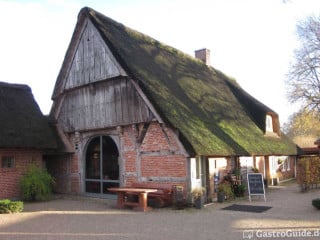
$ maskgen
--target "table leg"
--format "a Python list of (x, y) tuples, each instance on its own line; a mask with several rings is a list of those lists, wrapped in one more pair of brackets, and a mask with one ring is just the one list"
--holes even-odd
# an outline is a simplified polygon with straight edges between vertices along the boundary
[(134, 209), (138, 211), (148, 211), (152, 210), (152, 208), (147, 206), (147, 194), (149, 193), (142, 192), (144, 193), (139, 193), (139, 199), (138, 206), (135, 208)]
[(124, 208), (125, 206), (124, 207), (125, 200), (125, 196), (124, 192), (118, 192), (117, 195), (118, 195), (117, 198), (117, 208)]

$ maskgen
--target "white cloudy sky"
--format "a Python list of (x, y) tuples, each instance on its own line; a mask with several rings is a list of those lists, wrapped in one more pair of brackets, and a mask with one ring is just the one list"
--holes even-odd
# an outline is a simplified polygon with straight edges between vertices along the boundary
[(284, 80), (290, 64), (293, 59), (293, 50), (298, 44), (295, 34), (296, 22), (312, 14), (319, 15), (320, 9), (320, 0), (314, 0), (169, 0), (42, 0), (0, 0), (0, 81), (27, 84), (32, 88), (34, 95), (44, 115), (49, 113), (51, 105), (51, 94), (75, 25), (79, 11), (83, 6), (88, 6), (130, 27), (191, 55), (197, 50), (205, 47), (211, 50), (211, 62), (214, 67), (235, 78), (246, 91), (279, 113), (281, 123), (285, 122), (290, 114), (298, 109), (287, 102)]

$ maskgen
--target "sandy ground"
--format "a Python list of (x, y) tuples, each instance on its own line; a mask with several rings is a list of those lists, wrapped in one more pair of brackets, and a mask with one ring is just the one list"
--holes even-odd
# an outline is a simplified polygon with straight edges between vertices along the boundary
[[(54, 200), (48, 202), (34, 203), (26, 203), (24, 212), (16, 214), (0, 214), (0, 239), (10, 240), (15, 239), (30, 239), (34, 240), (43, 239), (56, 240), (65, 239), (70, 240), (74, 239), (95, 240), (99, 239), (108, 240), (132, 239), (147, 240), (168, 239), (179, 240), (204, 239), (208, 240), (253, 239), (320, 239), (320, 211), (312, 207), (311, 200), (320, 196), (320, 189), (310, 191), (302, 194), (296, 184), (288, 184), (284, 186), (268, 188), (267, 193), (267, 203), (261, 197), (255, 197), (251, 203), (247, 199), (243, 199), (225, 203), (214, 203), (201, 210), (192, 209), (174, 210), (170, 208), (158, 209), (145, 213), (115, 209), (116, 201), (70, 196), (60, 196)], [(222, 208), (235, 203), (252, 205), (271, 206), (271, 210), (261, 213), (253, 213), (221, 210)]]

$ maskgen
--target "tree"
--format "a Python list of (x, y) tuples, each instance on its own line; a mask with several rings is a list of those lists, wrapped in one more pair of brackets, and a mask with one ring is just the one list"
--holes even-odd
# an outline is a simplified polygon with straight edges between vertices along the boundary
[(320, 116), (319, 112), (315, 111), (310, 111), (303, 109), (298, 112), (290, 116), (289, 120), (288, 121), (284, 126), (284, 131), (287, 135), (289, 138), (294, 139), (295, 137), (304, 136), (319, 136), (320, 138)]
[(311, 16), (297, 24), (297, 32), (300, 42), (300, 47), (295, 52), (295, 59), (292, 65), (291, 65), (286, 83), (288, 87), (288, 97), (290, 102), (300, 102), (304, 108), (311, 110), (316, 110), (320, 113), (320, 41), (320, 17)]
[(289, 121), (283, 125), (283, 130), (291, 140), (301, 147), (315, 147), (314, 143), (320, 136), (320, 113), (317, 111), (313, 111), (302, 109), (300, 111), (290, 116)]

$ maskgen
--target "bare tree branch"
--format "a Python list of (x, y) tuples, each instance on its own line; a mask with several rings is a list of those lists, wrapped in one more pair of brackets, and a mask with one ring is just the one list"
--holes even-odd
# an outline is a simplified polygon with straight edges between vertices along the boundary
[(297, 24), (297, 32), (300, 42), (300, 47), (295, 52), (295, 59), (293, 64), (291, 65), (286, 83), (288, 88), (287, 92), (290, 102), (301, 102), (306, 109), (315, 109), (320, 110), (320, 36), (320, 17), (312, 16)]

